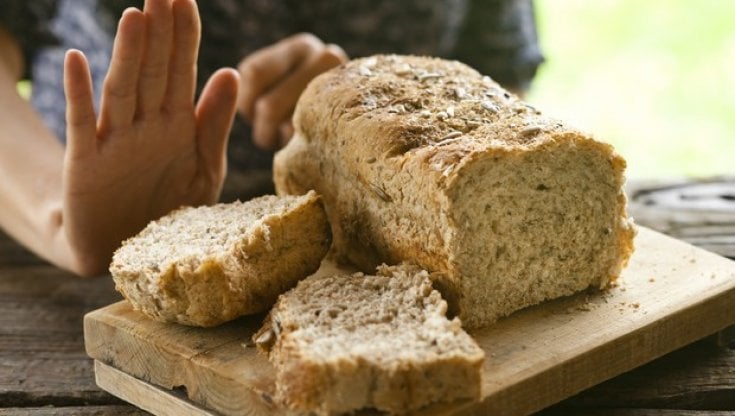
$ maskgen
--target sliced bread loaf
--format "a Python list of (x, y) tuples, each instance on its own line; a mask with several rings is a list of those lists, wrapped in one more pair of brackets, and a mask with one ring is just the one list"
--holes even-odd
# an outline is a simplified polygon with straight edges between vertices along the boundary
[(115, 252), (110, 269), (118, 290), (131, 302), (134, 308), (157, 320), (199, 326), (213, 326), (243, 315), (265, 311), (272, 306), (278, 296), (317, 269), (330, 244), (330, 230), (320, 198), (314, 191), (295, 197), (263, 196), (250, 201), (180, 209), (150, 224), (138, 235), (129, 239)]
[(523, 307), (593, 287), (603, 287), (619, 275), (633, 249), (634, 226), (626, 213), (626, 198), (623, 191), (625, 161), (611, 147), (555, 119), (548, 118), (491, 80), (459, 62), (412, 56), (377, 56), (352, 61), (315, 78), (300, 98), (294, 115), (295, 137), (275, 156), (274, 169), (276, 187), (279, 194), (299, 194), (314, 188), (323, 195), (334, 234), (334, 246), (338, 253), (367, 272), (380, 263), (414, 262), (433, 273), (438, 288), (467, 327), (482, 326)]
[(297, 287), (281, 296), (267, 318), (264, 326), (254, 337), (256, 345), (269, 352), (269, 357), (276, 369), (277, 397), (291, 409), (326, 414), (336, 414), (366, 408), (373, 408), (399, 414), (418, 409), (433, 402), (480, 398), (481, 369), (484, 353), (469, 335), (462, 330), (458, 318), (450, 321), (446, 317), (447, 304), (432, 287), (428, 273), (414, 266), (379, 266), (377, 275), (341, 274), (314, 275), (298, 283)]

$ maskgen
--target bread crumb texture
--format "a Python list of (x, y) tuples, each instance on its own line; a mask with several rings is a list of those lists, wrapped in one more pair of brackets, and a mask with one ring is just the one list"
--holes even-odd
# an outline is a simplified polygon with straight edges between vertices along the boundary
[(269, 349), (269, 356), (277, 371), (276, 381), (278, 398), (292, 409), (327, 414), (337, 414), (365, 408), (373, 408), (397, 414), (419, 409), (435, 401), (451, 401), (461, 399), (478, 399), (480, 394), (481, 369), (484, 353), (469, 335), (463, 331), (459, 319), (446, 319), (447, 304), (433, 288), (428, 273), (414, 266), (379, 266), (376, 275), (353, 274), (312, 276), (300, 282), (296, 288), (281, 296), (269, 315), (264, 326), (253, 338), (259, 347)]
[(150, 224), (136, 236), (126, 240), (114, 254), (110, 270), (118, 290), (131, 302), (134, 308), (157, 320), (199, 326), (213, 326), (243, 315), (266, 311), (275, 301), (277, 296), (295, 285), (297, 281), (316, 270), (329, 247), (331, 239), (329, 227), (320, 198), (314, 191), (304, 195), (287, 197), (263, 196), (250, 201), (180, 209)]
[(625, 161), (610, 146), (555, 119), (545, 117), (540, 111), (462, 63), (427, 57), (383, 55), (354, 60), (314, 79), (299, 100), (294, 117), (296, 135), (276, 156), (273, 169), (278, 194), (299, 194), (313, 188), (323, 195), (338, 256), (370, 272), (380, 263), (413, 262), (432, 272), (437, 287), (467, 327), (484, 326), (523, 307), (593, 287), (604, 287), (618, 276), (632, 253), (635, 228), (626, 211), (626, 197), (623, 192)]

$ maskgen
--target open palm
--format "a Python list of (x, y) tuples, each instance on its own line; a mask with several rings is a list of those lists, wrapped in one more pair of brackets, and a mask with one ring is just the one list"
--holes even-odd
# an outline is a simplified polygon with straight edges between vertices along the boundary
[(239, 75), (232, 69), (222, 69), (213, 75), (203, 90), (198, 103), (194, 105), (197, 54), (200, 38), (200, 25), (197, 7), (193, 0), (147, 0), (143, 11), (131, 8), (125, 11), (119, 23), (110, 66), (103, 88), (99, 118), (95, 113), (88, 64), (80, 51), (69, 51), (65, 66), (65, 90), (67, 98), (67, 147), (65, 159), (63, 220), (66, 234), (81, 270), (93, 274), (105, 268), (114, 250), (122, 240), (134, 234), (148, 222), (182, 205), (214, 204), (219, 195), (226, 170), (225, 149), (235, 110)]

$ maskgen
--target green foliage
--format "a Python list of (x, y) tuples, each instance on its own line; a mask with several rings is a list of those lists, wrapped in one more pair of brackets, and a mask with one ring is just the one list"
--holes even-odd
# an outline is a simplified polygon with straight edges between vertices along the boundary
[(20, 96), (24, 98), (29, 99), (31, 94), (31, 85), (30, 81), (27, 80), (23, 80), (17, 83), (17, 90)]
[(547, 61), (541, 69), (528, 98), (549, 114), (565, 119), (613, 145), (629, 161), (629, 177), (638, 178), (735, 174), (735, 1), (723, 0), (535, 0), (541, 41)]

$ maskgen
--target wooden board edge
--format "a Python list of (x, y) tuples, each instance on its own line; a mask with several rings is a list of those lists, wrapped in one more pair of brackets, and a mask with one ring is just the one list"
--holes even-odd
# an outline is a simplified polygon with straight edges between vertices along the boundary
[(136, 378), (111, 366), (94, 359), (94, 369), (96, 383), (100, 388), (121, 399), (155, 415), (160, 416), (217, 416), (217, 414), (203, 408), (187, 399), (185, 394), (172, 390), (166, 390)]
[[(567, 361), (564, 366), (535, 375), (484, 398), (474, 406), (461, 414), (483, 415), (490, 414), (528, 415), (544, 409), (587, 389), (648, 363), (687, 345), (723, 330), (735, 324), (735, 309), (729, 316), (724, 313), (719, 321), (705, 321), (702, 317), (712, 316), (712, 311), (725, 309), (731, 305), (735, 305), (735, 287), (714, 297), (678, 312), (660, 321), (651, 323), (618, 339), (633, 359), (616, 362), (607, 360), (613, 350), (621, 348), (610, 343), (598, 347)], [(604, 369), (604, 375), (598, 379), (592, 380), (585, 376), (585, 369), (595, 365)], [(642, 349), (649, 352), (644, 356), (634, 357), (641, 343), (648, 343), (653, 345)], [(529, 400), (528, 392), (534, 392), (533, 399)], [(687, 328), (686, 332), (680, 329)]]
[[(88, 313), (84, 318), (84, 327), (85, 347), (88, 356), (100, 364), (113, 368), (127, 376), (158, 389), (164, 394), (171, 391), (173, 396), (202, 407), (213, 414), (241, 414), (243, 409), (236, 406), (244, 402), (253, 404), (244, 405), (248, 414), (272, 414), (273, 404), (269, 395), (264, 395), (263, 391), (253, 386), (244, 386), (235, 378), (224, 376), (216, 369), (200, 362), (211, 351), (203, 351), (193, 355), (181, 354), (180, 350), (158, 345), (152, 340), (135, 333), (127, 331), (128, 325), (117, 326), (122, 320), (111, 319), (109, 313), (124, 305), (126, 301), (121, 301)], [(205, 394), (207, 389), (201, 385), (213, 380), (217, 382), (216, 394), (210, 397)], [(233, 345), (242, 348), (243, 339), (217, 343), (215, 350)], [(122, 348), (105, 349), (112, 343), (128, 347)], [(237, 400), (227, 399), (236, 394)], [(223, 400), (213, 401), (215, 396)]]

